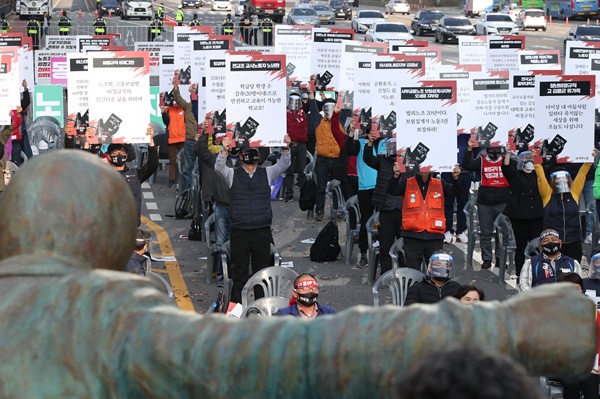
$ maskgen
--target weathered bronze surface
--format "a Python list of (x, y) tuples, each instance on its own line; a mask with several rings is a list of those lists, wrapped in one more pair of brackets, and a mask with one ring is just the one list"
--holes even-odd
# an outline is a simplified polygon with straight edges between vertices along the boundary
[(591, 369), (597, 344), (594, 304), (569, 286), (550, 286), (537, 288), (503, 303), (482, 303), (468, 307), (450, 299), (437, 305), (416, 305), (405, 309), (357, 307), (337, 315), (308, 322), (294, 318), (256, 318), (238, 322), (218, 315), (206, 317), (177, 309), (161, 291), (145, 278), (108, 269), (123, 269), (132, 247), (136, 226), (136, 208), (123, 178), (92, 156), (78, 151), (59, 151), (27, 161), (0, 198), (0, 398), (135, 398), (152, 397), (185, 398), (342, 398), (393, 397), (394, 386), (410, 366), (429, 353), (451, 348), (477, 345), (506, 353), (522, 363), (533, 375), (587, 375)]

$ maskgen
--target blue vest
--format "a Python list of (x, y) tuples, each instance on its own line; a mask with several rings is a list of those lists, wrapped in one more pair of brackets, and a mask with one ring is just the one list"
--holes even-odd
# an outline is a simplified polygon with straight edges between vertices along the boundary
[(574, 259), (561, 254), (561, 258), (554, 262), (557, 268), (552, 267), (552, 263), (549, 259), (545, 258), (543, 254), (539, 254), (532, 258), (531, 257), (532, 273), (532, 287), (533, 287), (543, 284), (556, 283), (558, 277), (563, 273), (575, 272)]
[[(363, 154), (366, 147), (367, 139), (362, 139), (362, 137), (359, 141), (360, 145), (360, 149), (357, 158), (357, 170), (359, 186), (359, 190), (370, 190), (375, 188), (377, 177), (377, 171), (369, 166), (364, 162)], [(371, 150), (376, 157), (378, 154), (374, 145)], [(380, 143), (384, 143), (386, 141), (381, 139)]]
[(267, 227), (271, 226), (272, 220), (271, 197), (271, 189), (268, 180), (267, 172), (265, 168), (258, 167), (251, 178), (243, 167), (239, 167), (234, 170), (233, 184), (230, 190), (231, 208), (232, 212), (231, 217), (231, 229), (249, 230)]

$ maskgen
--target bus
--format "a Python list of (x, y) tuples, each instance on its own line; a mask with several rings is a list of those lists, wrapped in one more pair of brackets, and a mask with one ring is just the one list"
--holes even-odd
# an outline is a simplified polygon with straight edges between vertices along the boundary
[(540, 9), (540, 10), (544, 8), (544, 0), (519, 0), (519, 7), (523, 9)]
[(580, 18), (584, 19), (590, 17), (597, 16), (599, 12), (598, 0), (572, 0), (568, 1), (548, 0), (546, 2), (545, 11), (547, 16), (552, 16), (552, 18), (557, 18), (561, 19), (570, 18)]

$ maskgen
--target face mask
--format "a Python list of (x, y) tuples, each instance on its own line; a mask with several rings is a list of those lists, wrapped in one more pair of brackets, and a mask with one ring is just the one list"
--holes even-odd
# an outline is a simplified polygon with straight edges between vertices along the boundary
[(303, 305), (307, 306), (311, 306), (315, 304), (317, 301), (318, 295), (319, 294), (314, 292), (310, 292), (305, 294), (298, 293), (299, 297), (298, 297), (297, 301)]
[(550, 242), (543, 245), (542, 246), (542, 251), (547, 255), (553, 255), (559, 252), (560, 248), (560, 243), (552, 242)]
[(501, 153), (499, 152), (487, 152), (487, 154), (490, 160), (496, 160), (500, 157)]
[(101, 148), (101, 145), (97, 144), (92, 144), (91, 146), (90, 144), (90, 149), (89, 149), (92, 154), (98, 154)]
[(242, 162), (246, 164), (255, 164), (259, 162), (260, 158), (260, 154), (256, 151), (248, 151), (250, 152), (242, 153)]
[(126, 155), (118, 154), (119, 155), (111, 156), (111, 163), (116, 166), (119, 167), (125, 165), (127, 157)]
[(333, 115), (334, 106), (333, 105), (329, 105), (327, 106), (323, 106), (323, 110), (325, 117), (325, 118), (330, 119)]
[(526, 162), (523, 167), (523, 170), (527, 172), (530, 172), (534, 170), (534, 163), (530, 161), (528, 162)]

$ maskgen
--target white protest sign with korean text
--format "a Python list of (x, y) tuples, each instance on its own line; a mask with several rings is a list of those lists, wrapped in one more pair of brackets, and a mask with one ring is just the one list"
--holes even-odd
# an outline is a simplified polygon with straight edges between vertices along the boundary
[(386, 138), (391, 137), (395, 137), (397, 124), (397, 88), (400, 83), (405, 84), (418, 81), (424, 77), (425, 69), (425, 58), (406, 56), (402, 54), (376, 54), (373, 67), (373, 79), (371, 83), (372, 124), (371, 131), (378, 137)]
[(404, 53), (404, 48), (425, 48), (429, 47), (429, 42), (425, 40), (390, 40), (388, 43), (389, 48), (388, 49), (389, 53)]
[(597, 110), (600, 109), (600, 54), (590, 54), (589, 57), (590, 66), (589, 67), (590, 74), (596, 76), (595, 99), (595, 107)]
[(24, 38), (22, 33), (8, 33), (4, 34), (0, 34), (0, 47), (18, 47), (23, 45), (23, 42)]
[(473, 74), (471, 98), (470, 107), (472, 112), (470, 120), (471, 125), (467, 130), (477, 142), (477, 146), (485, 147), (494, 146), (502, 146), (508, 141), (507, 125), (507, 121), (509, 113), (508, 94), (509, 86), (509, 75), (508, 71), (487, 71)]
[(535, 75), (535, 136), (532, 149), (540, 159), (551, 159), (555, 157), (557, 163), (569, 163), (592, 162), (592, 149), (594, 145), (595, 105), (595, 75), (563, 75), (562, 77)]
[(314, 82), (316, 91), (337, 91), (340, 79), (341, 69), (342, 40), (353, 40), (353, 31), (349, 29), (321, 28), (313, 28), (313, 39), (311, 57), (311, 78)]
[(67, 124), (75, 129), (76, 133), (80, 135), (84, 135), (89, 124), (89, 97), (88, 86), (89, 82), (88, 77), (88, 55), (79, 53), (69, 53), (67, 56), (67, 93), (68, 97), (67, 108), (68, 119)]
[(445, 80), (447, 81), (424, 81), (405, 83), (400, 81), (397, 94), (398, 100), (397, 108), (399, 125), (403, 127), (396, 133), (396, 145), (399, 158), (398, 162), (406, 169), (411, 169), (426, 172), (438, 171), (443, 172), (451, 172), (456, 161), (456, 152), (448, 150), (456, 147), (456, 116), (457, 90), (455, 81)]
[(23, 46), (19, 48), (18, 54), (19, 66), (19, 81), (26, 80), (29, 86), (33, 87), (35, 83), (34, 60), (33, 61), (34, 52), (31, 46)]
[(171, 91), (173, 86), (172, 83), (173, 78), (175, 69), (175, 57), (173, 53), (160, 52), (160, 71), (159, 82), (160, 92), (162, 93)]
[(147, 105), (150, 104), (149, 61), (148, 53), (141, 51), (109, 52), (90, 53), (88, 65), (90, 108), (90, 125), (95, 128), (95, 138), (89, 142), (112, 143), (146, 143), (150, 141), (146, 133), (150, 118)]
[[(226, 88), (228, 76), (227, 73), (227, 59), (228, 53), (226, 53), (207, 60), (206, 77), (206, 89), (205, 93), (206, 103), (205, 123), (207, 122), (206, 132), (210, 134), (216, 134), (218, 138), (223, 138), (226, 133), (226, 109), (227, 105), (226, 100)], [(199, 115), (199, 119), (203, 118)]]
[(311, 59), (312, 41), (312, 27), (297, 25), (275, 25), (275, 48), (274, 50), (276, 54), (285, 54), (287, 62), (286, 68), (288, 77), (288, 82), (308, 82), (311, 74), (311, 64), (305, 61)]
[(518, 52), (518, 70), (557, 70), (561, 71), (560, 50), (524, 50)]
[(146, 51), (149, 53), (150, 71), (150, 76), (160, 76), (160, 53), (165, 52), (174, 53), (174, 46), (173, 42), (136, 42), (134, 47), (135, 51)]
[(49, 50), (53, 49), (56, 50), (69, 50), (74, 52), (78, 51), (77, 42), (77, 36), (57, 35), (46, 35), (46, 44), (45, 48)]
[(372, 118), (371, 109), (371, 86), (373, 78), (373, 70), (375, 58), (372, 54), (355, 54), (355, 63), (353, 110), (353, 117), (356, 124), (356, 128), (360, 129), (362, 134), (364, 134), (371, 129), (371, 122)]
[(197, 77), (192, 77), (193, 49), (193, 39), (208, 39), (210, 35), (214, 35), (212, 26), (174, 26), (174, 75), (182, 91), (187, 91), (189, 85), (193, 83), (198, 83)]
[(354, 84), (356, 64), (355, 61), (356, 55), (368, 53), (387, 53), (387, 43), (380, 43), (353, 41), (342, 41), (342, 51), (340, 77), (338, 88), (338, 103), (341, 108), (353, 109)]
[(487, 36), (473, 36), (461, 35), (459, 38), (459, 64), (463, 65), (472, 64), (481, 65), (485, 68), (486, 64), (487, 46)]
[(525, 36), (489, 36), (487, 40), (487, 48), (486, 67), (488, 71), (506, 71), (514, 69), (519, 69), (519, 52), (525, 48)]
[(600, 53), (600, 42), (569, 41), (566, 42), (565, 62), (564, 75), (587, 75), (589, 72), (589, 54), (596, 54)]
[(410, 56), (421, 56), (425, 57), (426, 61), (426, 69), (425, 74), (428, 79), (435, 79), (438, 69), (442, 68), (441, 55), (441, 48), (415, 47), (401, 47), (397, 51), (393, 52)]
[(0, 47), (0, 125), (8, 125), (12, 123), (9, 113), (17, 107), (20, 103), (20, 91), (21, 83), (19, 80), (18, 47), (7, 47)]
[[(79, 52), (84, 52), (88, 50), (102, 50), (114, 45), (114, 37), (109, 35), (103, 36), (91, 36), (81, 35), (77, 37), (77, 48)], [(84, 49), (85, 46), (88, 49)]]
[(253, 147), (269, 147), (282, 145), (284, 136), (287, 128), (286, 121), (286, 62), (285, 55), (263, 55), (254, 54), (250, 55), (230, 55), (227, 60), (227, 81), (226, 92), (227, 114), (227, 126), (238, 148), (247, 144)]
[(52, 71), (51, 68), (51, 59), (57, 57), (67, 57), (69, 51), (65, 50), (35, 50), (35, 83), (39, 85), (52, 85), (51, 78)]

